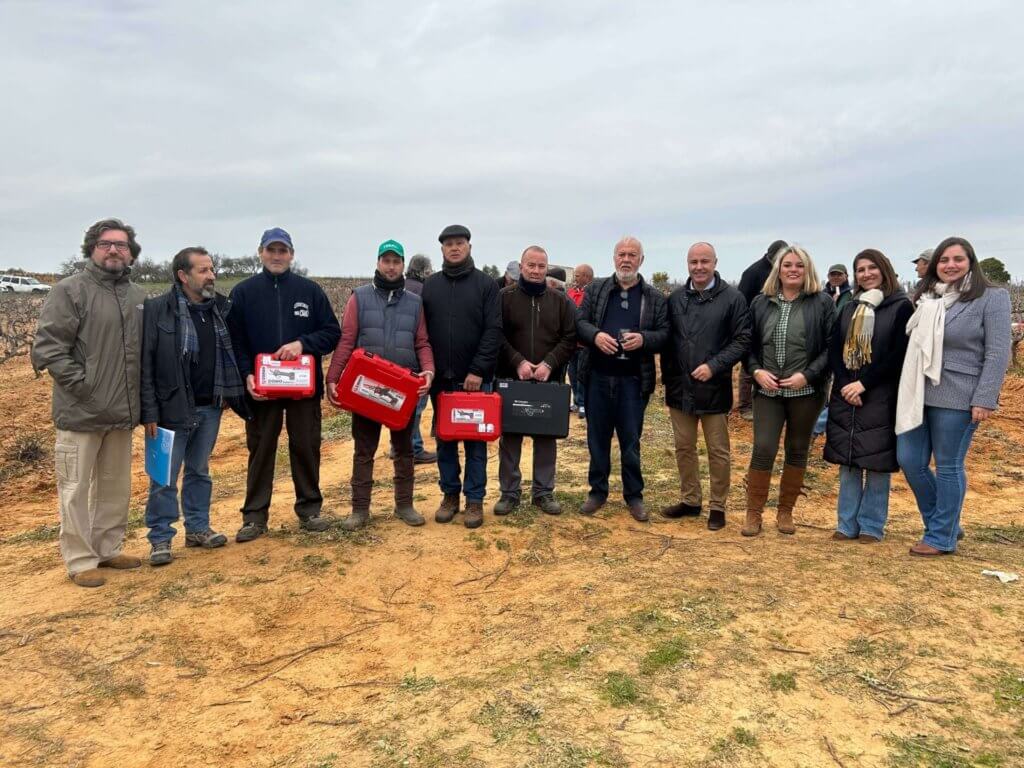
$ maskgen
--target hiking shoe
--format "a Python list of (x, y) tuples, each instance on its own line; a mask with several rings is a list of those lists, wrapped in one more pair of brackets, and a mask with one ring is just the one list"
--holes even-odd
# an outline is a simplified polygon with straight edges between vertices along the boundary
[(369, 518), (369, 511), (365, 509), (356, 510), (354, 508), (351, 513), (341, 521), (340, 525), (343, 530), (351, 532), (363, 528), (368, 524)]
[(425, 522), (424, 518), (419, 514), (411, 503), (408, 504), (396, 506), (394, 514), (398, 518), (410, 526), (422, 526)]
[(499, 516), (503, 516), (508, 514), (515, 509), (519, 507), (520, 503), (519, 497), (508, 494), (502, 494), (499, 500), (493, 507), (493, 514)]
[(662, 514), (666, 517), (670, 518), (691, 517), (698, 517), (701, 513), (701, 505), (691, 505), (681, 502), (680, 503), (667, 507), (662, 510)]
[(267, 525), (255, 522), (247, 522), (237, 531), (235, 539), (237, 543), (243, 543), (251, 541), (267, 533), (268, 530)]
[(435, 521), (438, 523), (449, 523), (459, 511), (460, 497), (458, 493), (445, 493), (442, 501), (435, 514)]
[(577, 414), (579, 419), (585, 419), (586, 417), (586, 411), (584, 406), (580, 406), (578, 409)]
[(437, 456), (436, 452), (423, 451), (414, 455), (414, 464), (418, 465), (433, 464), (437, 462)]
[(635, 500), (628, 503), (628, 508), (631, 515), (637, 522), (649, 522), (649, 517), (642, 500)]
[(752, 409), (741, 409), (739, 413), (741, 418), (745, 421), (752, 422), (753, 420), (753, 414)]
[(150, 565), (155, 567), (169, 564), (173, 559), (170, 541), (165, 541), (152, 544), (149, 559)]
[(482, 501), (466, 501), (464, 523), (466, 528), (477, 528), (483, 525), (483, 506)]
[(709, 510), (709, 516), (707, 524), (707, 528), (712, 531), (719, 530), (725, 527), (726, 523), (724, 510)]
[(309, 532), (323, 532), (328, 530), (331, 526), (331, 521), (318, 515), (311, 517), (300, 519), (300, 529)]
[(575, 414), (578, 410), (578, 406), (575, 404), (571, 404), (570, 407), (570, 412)]
[(119, 554), (109, 559), (99, 563), (99, 568), (132, 569), (141, 567), (141, 559), (139, 558), (122, 554)]
[(589, 516), (593, 515), (605, 505), (606, 499), (593, 495), (589, 495), (586, 501), (581, 506), (579, 510), (580, 514)]
[(208, 528), (207, 530), (195, 533), (186, 533), (185, 542), (185, 547), (200, 547), (210, 549), (218, 548), (224, 546), (227, 542), (227, 537)]
[(552, 494), (545, 494), (532, 499), (532, 505), (539, 508), (543, 513), (551, 515), (559, 515), (562, 511), (561, 507)]
[(93, 568), (70, 575), (70, 578), (76, 585), (84, 587), (99, 587), (105, 584), (105, 578), (97, 568)]

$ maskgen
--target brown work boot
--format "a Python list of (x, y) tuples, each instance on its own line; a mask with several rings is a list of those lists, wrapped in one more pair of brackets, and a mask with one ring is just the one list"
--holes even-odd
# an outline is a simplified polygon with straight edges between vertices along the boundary
[(479, 528), (483, 523), (483, 506), (482, 501), (466, 501), (465, 509), (464, 524), (466, 528)]
[(777, 520), (777, 527), (780, 533), (788, 535), (795, 534), (796, 528), (793, 519), (793, 509), (798, 497), (801, 493), (806, 469), (786, 464), (783, 469), (780, 485)]
[(632, 517), (638, 522), (647, 522), (650, 520), (644, 504), (641, 499), (636, 499), (629, 502), (627, 506)]
[(594, 515), (599, 510), (603, 507), (606, 502), (605, 499), (591, 494), (581, 506), (579, 510), (580, 514), (588, 516)]
[(99, 568), (132, 569), (141, 567), (142, 562), (139, 558), (122, 554), (119, 555), (99, 563)]
[(438, 523), (449, 523), (459, 511), (460, 497), (458, 493), (445, 493), (442, 501), (435, 514), (435, 521)]
[(741, 531), (741, 535), (749, 537), (761, 534), (763, 509), (767, 499), (771, 480), (771, 471), (749, 469), (747, 477), (747, 494), (746, 515), (744, 525)]
[(103, 586), (106, 582), (105, 578), (97, 568), (93, 568), (71, 575), (70, 578), (76, 585), (83, 587), (98, 587)]

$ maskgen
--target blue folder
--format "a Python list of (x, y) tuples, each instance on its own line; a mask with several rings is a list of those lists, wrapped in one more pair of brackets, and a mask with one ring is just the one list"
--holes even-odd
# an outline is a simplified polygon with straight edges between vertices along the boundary
[(147, 436), (145, 440), (145, 470), (155, 483), (165, 486), (170, 485), (172, 481), (171, 474), (171, 460), (175, 435), (174, 431), (158, 427), (156, 436), (151, 438)]

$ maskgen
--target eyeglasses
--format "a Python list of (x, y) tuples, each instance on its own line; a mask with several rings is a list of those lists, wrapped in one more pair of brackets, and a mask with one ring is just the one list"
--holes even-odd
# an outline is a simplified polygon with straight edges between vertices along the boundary
[(108, 251), (112, 248), (116, 249), (119, 253), (125, 254), (130, 252), (130, 245), (126, 242), (116, 241), (100, 240), (96, 245), (97, 249), (104, 252)]
[(622, 300), (620, 304), (621, 308), (629, 310), (629, 304), (628, 300), (629, 298), (629, 294), (627, 290), (621, 290), (620, 295)]

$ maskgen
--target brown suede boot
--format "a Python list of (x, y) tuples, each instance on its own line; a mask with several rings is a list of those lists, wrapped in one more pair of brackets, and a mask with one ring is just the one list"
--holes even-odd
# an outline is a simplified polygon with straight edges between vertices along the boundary
[(771, 471), (749, 469), (747, 477), (747, 491), (746, 518), (740, 534), (749, 537), (761, 534), (763, 509), (767, 499), (771, 480)]
[(465, 507), (464, 524), (466, 528), (479, 528), (483, 523), (483, 506), (481, 501), (467, 501)]
[(786, 464), (783, 468), (780, 485), (777, 520), (777, 527), (780, 533), (788, 535), (795, 534), (796, 528), (793, 519), (793, 509), (798, 497), (801, 493), (806, 469)]
[(96, 568), (79, 572), (70, 576), (71, 579), (76, 585), (84, 587), (101, 587), (107, 582), (101, 572)]
[(127, 569), (132, 569), (141, 567), (142, 562), (139, 558), (123, 554), (119, 554), (111, 558), (98, 564), (100, 568)]
[(438, 523), (448, 523), (452, 521), (455, 516), (459, 511), (460, 496), (457, 492), (450, 494), (444, 494), (442, 501), (435, 514), (435, 521)]

